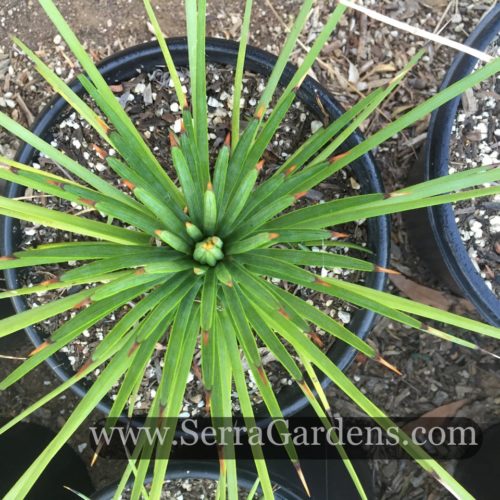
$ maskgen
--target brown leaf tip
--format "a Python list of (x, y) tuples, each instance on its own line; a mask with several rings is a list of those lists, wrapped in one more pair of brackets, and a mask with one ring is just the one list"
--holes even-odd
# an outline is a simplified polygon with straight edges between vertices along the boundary
[(17, 260), (18, 258), (14, 256), (1, 256), (0, 259), (0, 261), (6, 261)]
[(169, 131), (169, 137), (170, 143), (172, 147), (178, 147), (179, 145), (179, 144), (175, 135), (172, 131)]
[(123, 185), (125, 185), (129, 190), (133, 191), (136, 187), (133, 183), (125, 179), (122, 180)]
[(286, 169), (285, 172), (285, 176), (289, 176), (290, 175), (297, 169), (297, 165), (292, 165)]
[(78, 310), (82, 309), (86, 307), (92, 303), (92, 299), (89, 297), (83, 300), (75, 305), (73, 308), (73, 309)]
[(300, 380), (302, 381), (298, 381), (298, 384), (306, 395), (310, 398), (314, 398), (314, 396), (311, 390), (307, 384), (304, 380)]
[(211, 408), (212, 395), (210, 390), (206, 390), (205, 393), (205, 411), (208, 416), (209, 412), (210, 414)]
[(107, 152), (102, 148), (99, 146), (95, 144), (91, 144), (91, 147), (100, 158), (104, 160), (105, 159), (109, 156)]
[(264, 369), (262, 365), (259, 365), (257, 368), (258, 373), (260, 378), (264, 384), (268, 384), (269, 382), (265, 373)]
[(258, 172), (260, 172), (263, 168), (265, 162), (266, 161), (263, 160), (259, 161), (256, 165), (256, 167), (255, 167)]
[(330, 236), (331, 234), (331, 238), (341, 239), (346, 238), (348, 238), (350, 235), (346, 233), (334, 231), (331, 231)]
[(331, 287), (331, 284), (325, 281), (320, 278), (315, 278), (314, 284), (315, 283), (319, 285), (327, 287)]
[(387, 361), (379, 354), (377, 354), (376, 361), (387, 368), (395, 373), (400, 376), (402, 376), (402, 374), (400, 370), (392, 364)]
[(51, 185), (64, 189), (64, 184), (62, 182), (51, 179), (48, 179), (47, 182), (50, 186)]
[(128, 352), (128, 357), (129, 357), (139, 348), (140, 344), (136, 341), (134, 341), (133, 345), (131, 347)]
[(40, 283), (40, 286), (48, 286), (54, 284), (56, 284), (60, 282), (60, 279), (56, 277), (56, 278), (51, 279), (44, 281)]
[(273, 240), (279, 238), (280, 234), (278, 233), (272, 232), (268, 234), (268, 236), (269, 240)]
[(285, 310), (284, 308), (280, 308), (278, 311), (278, 313), (285, 317), (287, 319), (289, 319), (289, 315), (288, 314)]
[(49, 345), (53, 342), (49, 339), (39, 345), (32, 351), (30, 352), (28, 356), (31, 357), (40, 352), (49, 346)]
[(265, 109), (264, 105), (262, 105), (256, 110), (255, 115), (255, 117), (260, 120), (261, 120), (264, 115), (265, 111)]
[(349, 154), (349, 152), (345, 152), (334, 156), (328, 161), (331, 163), (333, 163), (343, 158)]
[(316, 332), (312, 332), (308, 334), (311, 340), (315, 345), (321, 349), (324, 347), (324, 344), (322, 340), (319, 335)]
[(306, 195), (308, 191), (301, 191), (303, 192), (296, 193), (294, 196), (295, 199), (298, 200)]
[(306, 481), (301, 467), (299, 462), (297, 461), (293, 461), (293, 464), (296, 471), (308, 497), (311, 497), (310, 491)]
[(231, 134), (228, 132), (225, 138), (224, 142), (224, 146), (229, 147), (231, 142)]
[(80, 375), (87, 370), (87, 369), (92, 363), (92, 359), (90, 358), (86, 360), (82, 366), (81, 364), (81, 366), (76, 373), (76, 377)]
[(206, 347), (208, 345), (209, 339), (209, 331), (207, 330), (203, 330), (202, 333), (202, 341), (204, 346)]
[(209, 181), (207, 185), (207, 191), (213, 191), (213, 184)]
[(93, 207), (96, 205), (96, 201), (89, 199), (80, 197), (78, 200), (80, 204), (89, 206)]
[(381, 272), (393, 275), (400, 275), (401, 273), (396, 270), (391, 269), (375, 265), (374, 267), (374, 271), (379, 272)]
[(104, 129), (106, 134), (107, 134), (110, 132), (111, 128), (99, 117), (97, 117), (96, 120), (100, 126)]

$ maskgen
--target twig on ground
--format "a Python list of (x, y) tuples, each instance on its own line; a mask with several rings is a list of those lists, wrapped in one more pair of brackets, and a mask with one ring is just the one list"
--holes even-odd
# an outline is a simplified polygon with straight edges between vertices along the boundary
[(373, 10), (357, 4), (349, 0), (339, 0), (340, 3), (348, 7), (359, 11), (372, 18), (401, 30), (406, 31), (414, 35), (452, 48), (470, 55), (484, 62), (489, 62), (493, 60), (493, 57), (483, 52), (442, 36), (410, 25), (379, 13)]

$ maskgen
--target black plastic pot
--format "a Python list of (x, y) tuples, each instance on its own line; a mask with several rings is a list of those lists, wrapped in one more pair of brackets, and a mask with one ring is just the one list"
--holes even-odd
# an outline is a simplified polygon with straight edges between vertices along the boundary
[[(468, 254), (459, 232), (452, 205), (448, 204), (409, 212), (405, 216), (412, 241), (418, 252), (427, 263), (432, 271), (456, 292), (469, 299), (475, 306), (484, 319), (494, 325), (500, 326), (500, 301), (486, 285), (483, 279), (475, 268)], [(414, 169), (415, 177), (411, 180), (418, 182), (448, 175), (450, 139), (460, 101), (460, 96), (437, 109), (432, 116), (427, 135), (427, 140), (422, 156)], [(495, 4), (467, 40), (465, 44), (483, 51), (500, 34), (500, 4)], [(477, 59), (460, 52), (455, 58), (442, 83), (441, 90), (471, 73), (477, 63)]]
[[(49, 445), (56, 434), (49, 429), (34, 423), (20, 423), (0, 436), (0, 498), (4, 498), (6, 494), (43, 450)], [(93, 487), (86, 466), (78, 454), (68, 445), (64, 445), (47, 467), (36, 482), (26, 498), (33, 500), (43, 500), (47, 499), (60, 500), (73, 500), (76, 496), (64, 487), (67, 486), (85, 495), (91, 494)], [(8, 421), (0, 418), (0, 423), (4, 424)]]
[[(344, 500), (354, 500), (360, 497), (342, 461), (338, 459), (329, 461), (315, 460), (301, 462), (305, 477), (311, 492), (311, 497), (307, 496), (297, 477), (296, 473), (289, 461), (278, 461), (268, 462), (269, 472), (271, 480), (276, 487), (275, 500), (324, 500), (330, 498), (338, 498)], [(169, 463), (167, 475), (167, 479), (208, 479), (217, 481), (219, 477), (219, 465), (217, 461), (206, 461), (192, 460), (188, 462), (179, 460), (174, 460)], [(252, 461), (245, 462), (238, 462), (238, 481), (239, 487), (248, 491), (254, 485), (257, 475)], [(374, 498), (370, 472), (367, 461), (365, 460), (355, 464), (357, 472), (366, 494), (369, 499)], [(90, 500), (111, 500), (116, 490), (117, 484), (109, 486), (93, 495)], [(148, 476), (146, 484), (150, 483), (152, 477)]]
[[(163, 58), (157, 43), (146, 43), (121, 52), (106, 60), (100, 66), (100, 70), (109, 83), (123, 82), (137, 75), (138, 69), (147, 73), (160, 66), (164, 66)], [(311, 78), (307, 78), (302, 85), (297, 97), (318, 117), (323, 117), (317, 102), (318, 97), (332, 120), (343, 114), (343, 109), (324, 88)], [(379, 217), (367, 220), (368, 238), (368, 247), (373, 250), (377, 264), (384, 267), (388, 265), (389, 251), (389, 222), (387, 217)], [(352, 166), (364, 193), (384, 191), (377, 168), (371, 155), (365, 155)], [(207, 38), (206, 55), (207, 62), (225, 65), (235, 65), (238, 49), (238, 43), (220, 39)], [(67, 109), (66, 102), (61, 98), (55, 98), (41, 114), (33, 126), (34, 133), (46, 139), (50, 137), (50, 131)], [(276, 57), (264, 51), (249, 46), (247, 52), (245, 68), (265, 76), (270, 74), (276, 61)], [(307, 401), (295, 387), (280, 392), (280, 401), (285, 416), (293, 415), (306, 406)], [(20, 234), (19, 223), (11, 218), (5, 218), (3, 228), (2, 255), (11, 255), (16, 249)], [(376, 315), (370, 311), (360, 310), (354, 314), (350, 326), (360, 338), (368, 336)], [(328, 354), (341, 370), (345, 370), (355, 356), (355, 350), (337, 341)], [(187, 42), (185, 38), (176, 38), (168, 40), (169, 48), (177, 66), (186, 66), (188, 62)], [(47, 361), (49, 365), (61, 380), (66, 380), (71, 372), (68, 361), (63, 356), (55, 355)], [(16, 160), (29, 165), (33, 160), (36, 150), (25, 144), (19, 151)], [(382, 273), (372, 273), (367, 278), (367, 285), (378, 290), (384, 289), (385, 277)], [(21, 186), (11, 183), (6, 186), (6, 197), (18, 197), (24, 191)], [(9, 270), (5, 272), (8, 288), (16, 288), (18, 283), (16, 270)], [(36, 329), (30, 327), (25, 330), (34, 345), (38, 346), (42, 340)], [(351, 148), (361, 141), (363, 136), (356, 132), (346, 141), (345, 148)], [(16, 311), (20, 312), (26, 309), (27, 305), (21, 297), (14, 297), (13, 301)], [(281, 83), (286, 84), (294, 73), (295, 67), (289, 64), (286, 69)], [(80, 397), (86, 392), (85, 384), (76, 384), (72, 388)], [(105, 399), (98, 407), (107, 414), (111, 406)], [(82, 87), (77, 81), (70, 86), (79, 94), (83, 93)], [(322, 382), (324, 386), (328, 385), (328, 380), (323, 377)]]
[[(193, 460), (188, 462), (180, 461), (172, 461), (169, 463), (166, 480), (204, 479), (217, 481), (219, 478), (219, 466), (217, 462), (213, 461), (205, 461)], [(250, 491), (257, 477), (254, 471), (239, 468), (238, 473), (238, 486), (246, 491)], [(275, 500), (301, 500), (303, 497), (295, 490), (279, 484), (279, 489), (276, 491)], [(91, 496), (91, 500), (111, 500), (115, 493), (118, 484), (113, 484), (97, 492)], [(152, 478), (151, 474), (146, 477), (145, 485), (151, 484)]]
[(500, 446), (500, 424), (496, 424), (488, 429), (483, 434), (481, 447), (477, 453), (473, 457), (460, 460), (457, 465), (455, 472), (455, 477), (473, 496), (477, 500), (494, 500), (498, 499), (500, 470), (499, 452)]

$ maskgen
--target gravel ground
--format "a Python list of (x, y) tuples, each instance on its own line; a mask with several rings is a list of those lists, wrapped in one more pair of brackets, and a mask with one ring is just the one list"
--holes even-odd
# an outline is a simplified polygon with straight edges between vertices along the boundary
[[(430, 411), (455, 412), (460, 405), (444, 406), (461, 401), (460, 415), (466, 415), (486, 425), (500, 418), (500, 389), (499, 362), (399, 326), (387, 320), (380, 320), (369, 339), (385, 357), (401, 369), (403, 376), (398, 377), (359, 356), (348, 371), (349, 375), (362, 390), (391, 415), (417, 417)], [(351, 11), (314, 66), (314, 75), (347, 107), (372, 89), (382, 85), (405, 64), (421, 43), (411, 35), (401, 33)], [(0, 7), (0, 94), (4, 100), (2, 109), (22, 123), (29, 124), (52, 94), (31, 67), (13, 48), (7, 34), (14, 33), (34, 48), (64, 77), (71, 78), (77, 69), (36, 2), (32, 0), (6, 1)], [(100, 59), (116, 51), (151, 38), (140, 2), (125, 0), (90, 0), (77, 4), (72, 0), (60, 0), (58, 4), (76, 31), (87, 43), (94, 57)], [(381, 12), (431, 31), (443, 28), (442, 34), (459, 41), (464, 40), (492, 2), (487, 0), (417, 0), (385, 1), (364, 0), (364, 4), (372, 6)], [(403, 220), (400, 216), (393, 216), (392, 263), (403, 275), (392, 280), (390, 286), (396, 293), (423, 300), (452, 311), (473, 314), (470, 305), (437, 283), (410, 248)], [(435, 92), (452, 57), (452, 51), (441, 47), (431, 46), (428, 54), (397, 91), (362, 128), (365, 134), (370, 134)], [(445, 498), (447, 494), (412, 462), (380, 462), (372, 463), (379, 498)], [(404, 186), (424, 141), (428, 120), (424, 119), (380, 147), (376, 154), (388, 191)], [(252, 24), (251, 43), (276, 54), (286, 35), (286, 29), (300, 5), (300, 0), (279, 1), (257, 0)], [(8, 417), (58, 383), (44, 365), (27, 377), (26, 382), (1, 395), (0, 401)], [(213, 0), (209, 2), (207, 31), (209, 35), (235, 38), (239, 35), (241, 2)], [(38, 412), (36, 419), (57, 429), (62, 425), (78, 400), (69, 393)], [(182, 1), (160, 3), (159, 16), (165, 33), (171, 36), (184, 34)], [(318, 0), (301, 41), (307, 45), (319, 31), (333, 5), (332, 1)], [(91, 470), (96, 486), (101, 486), (116, 478), (122, 465), (101, 459), (98, 467)], [(21, 335), (2, 340), (0, 353), (24, 357), (30, 346)], [(333, 388), (330, 395), (336, 411), (343, 415), (357, 415), (357, 409)], [(92, 454), (86, 445), (87, 433), (83, 428), (71, 441), (88, 462)], [(12, 157), (18, 144), (0, 131), (0, 154)], [(18, 361), (1, 359), (0, 376), (5, 376)], [(481, 347), (500, 354), (500, 348), (492, 342), (481, 340)], [(298, 49), (291, 58), (299, 63), (304, 52)]]

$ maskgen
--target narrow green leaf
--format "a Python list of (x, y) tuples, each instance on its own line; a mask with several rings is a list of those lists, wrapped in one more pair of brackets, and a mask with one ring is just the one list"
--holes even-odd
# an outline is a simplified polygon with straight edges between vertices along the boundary
[(205, 232), (209, 235), (213, 235), (215, 230), (217, 219), (217, 208), (216, 197), (214, 193), (212, 184), (208, 182), (207, 188), (204, 195), (204, 215), (203, 224)]
[(251, 17), (253, 0), (246, 0), (244, 14), (241, 29), (240, 39), (237, 59), (235, 71), (234, 84), (232, 118), (232, 150), (234, 151), (239, 140), (240, 130), (240, 106), (244, 68), (246, 54), (246, 50), (248, 42)]
[(227, 138), (219, 151), (214, 168), (213, 185), (214, 192), (217, 200), (223, 200), (228, 166), (229, 160), (229, 146)]
[(125, 244), (140, 245), (148, 242), (149, 236), (143, 233), (133, 231), (108, 224), (52, 210), (29, 203), (18, 201), (3, 197), (0, 197), (0, 214), (59, 229), (112, 242)]
[(153, 8), (151, 4), (150, 0), (143, 0), (145, 8), (155, 33), (156, 38), (159, 44), (175, 89), (178, 101), (182, 109), (187, 107), (188, 105), (186, 96), (182, 88), (182, 85), (172, 57), (166, 42)]
[(250, 237), (241, 241), (231, 242), (226, 250), (227, 255), (231, 255), (242, 254), (254, 249), (268, 244), (279, 237), (279, 233), (260, 233)]
[(218, 285), (215, 270), (209, 269), (206, 274), (204, 280), (201, 297), (201, 303), (200, 308), (201, 314), (200, 318), (202, 330), (209, 331), (212, 327), (216, 308), (217, 292)]
[(36, 481), (53, 458), (98, 404), (130, 366), (131, 360), (127, 355), (127, 349), (122, 349), (110, 362), (75, 409), (69, 415), (64, 425), (57, 435), (31, 465), (27, 469), (21, 477), (9, 491), (4, 498), (11, 500), (15, 500), (25, 497), (31, 489)]
[(263, 493), (265, 498), (273, 498), (274, 494), (262, 449), (256, 438), (256, 424), (251, 401), (249, 396), (245, 378), (241, 363), (240, 354), (236, 339), (236, 333), (226, 311), (227, 310), (223, 310), (221, 316), (221, 331), (226, 351), (230, 360), (235, 384), (242, 412), (246, 425), (249, 430), (249, 438), (255, 465), (262, 487)]

